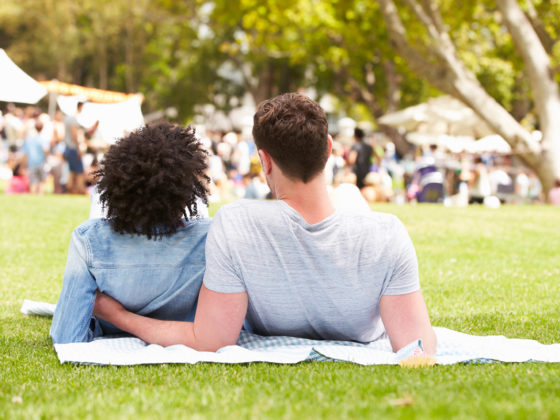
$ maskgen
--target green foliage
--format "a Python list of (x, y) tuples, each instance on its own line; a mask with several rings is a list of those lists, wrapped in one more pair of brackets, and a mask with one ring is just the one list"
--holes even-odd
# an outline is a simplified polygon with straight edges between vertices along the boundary
[[(410, 70), (405, 60), (396, 55), (390, 43), (377, 2), (362, 0), (313, 1), (309, 0), (243, 0), (233, 3), (223, 0), (189, 0), (178, 2), (167, 0), (140, 0), (131, 3), (123, 0), (85, 0), (80, 2), (45, 0), (3, 0), (0, 6), (0, 44), (18, 64), (37, 78), (62, 80), (91, 86), (131, 92), (141, 91), (146, 97), (145, 112), (172, 106), (178, 108), (180, 121), (193, 115), (197, 104), (211, 103), (226, 109), (235, 103), (230, 100), (249, 92), (256, 102), (282, 92), (312, 87), (319, 94), (329, 92), (339, 96), (341, 108), (362, 117), (364, 109), (374, 118), (388, 111), (421, 102), (437, 92)], [(522, 63), (502, 22), (493, 0), (462, 1), (434, 0), (440, 9), (443, 21), (460, 57), (475, 74), (485, 89), (519, 120), (529, 112), (531, 99)], [(522, 0), (521, 4), (528, 10), (532, 4), (543, 31), (551, 42), (551, 56), (556, 67), (560, 67), (560, 47), (556, 41), (560, 35), (560, 1)], [(397, 1), (400, 16), (406, 27), (411, 44), (426, 53), (430, 50), (430, 41), (426, 28), (401, 1)]]
[[(21, 315), (19, 309), (24, 298), (55, 302), (60, 290), (71, 230), (87, 217), (89, 204), (86, 197), (50, 196), (0, 196), (0, 207), (3, 213), (0, 223), (0, 334), (0, 419), (47, 418), (215, 418), (470, 418), (557, 418), (560, 401), (560, 365), (539, 363), (439, 366), (430, 369), (404, 370), (396, 366), (363, 367), (345, 363), (307, 363), (291, 366), (265, 364), (233, 365), (202, 364), (119, 367), (60, 365), (48, 337), (49, 319)], [(419, 260), (422, 286), (433, 324), (475, 334), (502, 334), (512, 337), (537, 339), (546, 343), (558, 342), (559, 323), (557, 301), (560, 290), (559, 233), (550, 227), (560, 225), (560, 212), (548, 206), (509, 207), (493, 210), (482, 207), (452, 208), (428, 205), (409, 206), (377, 205), (375, 210), (397, 214), (406, 225), (415, 244)]]

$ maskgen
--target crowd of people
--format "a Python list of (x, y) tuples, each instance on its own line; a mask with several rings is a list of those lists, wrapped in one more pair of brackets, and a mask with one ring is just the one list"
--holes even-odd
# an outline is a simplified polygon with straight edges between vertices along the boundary
[[(457, 154), (435, 145), (417, 147), (414, 153), (398, 156), (394, 143), (379, 133), (368, 133), (357, 127), (352, 138), (334, 134), (333, 148), (325, 172), (326, 180), (332, 192), (341, 186), (356, 185), (366, 202), (439, 202), (449, 205), (464, 205), (475, 203), (497, 206), (501, 203), (543, 203), (560, 204), (560, 182), (546, 198), (538, 177), (511, 156), (488, 153), (483, 155)], [(3, 142), (0, 151), (0, 164), (12, 172), (5, 177), (9, 179), (5, 192), (9, 194), (26, 193), (42, 194), (47, 191), (57, 194), (67, 193), (86, 194), (96, 183), (94, 175), (109, 145), (97, 136), (97, 123), (90, 127), (80, 125), (80, 114), (83, 103), (78, 103), (75, 115), (65, 115), (58, 110), (52, 118), (33, 105), (22, 109), (9, 103), (0, 119), (0, 134)], [(241, 198), (270, 199), (270, 191), (266, 183), (252, 137), (239, 131), (224, 132), (199, 128), (197, 134), (209, 153), (209, 176), (212, 180), (209, 201), (214, 202), (226, 202)]]
[(23, 109), (8, 103), (6, 111), (0, 118), (0, 130), (2, 141), (0, 152), (0, 163), (8, 167), (12, 173), (5, 191), (8, 194), (32, 193), (43, 194), (47, 189), (56, 194), (68, 193), (77, 194), (86, 194), (88, 189), (96, 182), (92, 175), (98, 167), (98, 156), (104, 149), (104, 145), (96, 145), (93, 138), (98, 123), (89, 128), (83, 128), (77, 120), (84, 103), (79, 103), (75, 115), (67, 116), (58, 110), (52, 118), (35, 106), (29, 106)]

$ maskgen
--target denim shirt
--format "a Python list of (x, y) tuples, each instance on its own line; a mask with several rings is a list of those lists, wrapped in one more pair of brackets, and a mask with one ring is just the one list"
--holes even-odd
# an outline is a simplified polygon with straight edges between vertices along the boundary
[(50, 334), (54, 343), (87, 342), (100, 335), (117, 332), (110, 324), (96, 321), (92, 314), (97, 289), (119, 301), (129, 311), (154, 318), (169, 320), (192, 321), (205, 269), (205, 242), (211, 219), (199, 219), (188, 221), (173, 236), (148, 240), (145, 236), (115, 233), (106, 219), (92, 219), (75, 228), (71, 238), (62, 289), (53, 318)]

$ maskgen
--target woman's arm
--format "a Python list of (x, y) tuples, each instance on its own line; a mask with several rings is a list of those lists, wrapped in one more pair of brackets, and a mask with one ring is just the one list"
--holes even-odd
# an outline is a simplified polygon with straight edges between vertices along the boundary
[(88, 342), (93, 339), (93, 332), (90, 327), (97, 286), (95, 280), (89, 271), (86, 260), (87, 256), (83, 242), (84, 238), (74, 231), (70, 242), (62, 289), (56, 307), (50, 331), (50, 335), (54, 343)]

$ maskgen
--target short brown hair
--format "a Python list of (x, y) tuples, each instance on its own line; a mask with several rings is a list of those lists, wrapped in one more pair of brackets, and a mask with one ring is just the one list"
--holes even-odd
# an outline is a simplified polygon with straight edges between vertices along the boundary
[(287, 176), (301, 180), (306, 183), (313, 178), (324, 169), (328, 158), (328, 125), (326, 115), (320, 105), (302, 94), (292, 93), (287, 93), (262, 102), (258, 107), (254, 117), (253, 135), (257, 148), (265, 150)]

